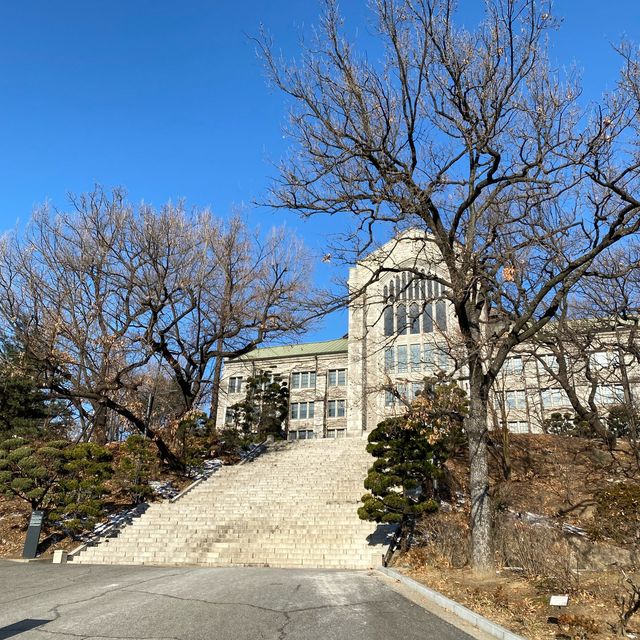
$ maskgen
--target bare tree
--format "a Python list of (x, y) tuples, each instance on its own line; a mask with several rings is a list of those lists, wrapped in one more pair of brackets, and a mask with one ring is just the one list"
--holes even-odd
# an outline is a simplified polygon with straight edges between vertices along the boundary
[(640, 327), (638, 288), (638, 249), (632, 241), (601, 255), (575, 289), (561, 304), (555, 320), (537, 334), (531, 342), (531, 355), (537, 359), (544, 374), (565, 392), (567, 399), (579, 420), (589, 425), (590, 431), (613, 446), (616, 436), (608, 431), (602, 404), (635, 406), (634, 387), (638, 383), (637, 372), (640, 365), (639, 331)]
[(307, 290), (299, 244), (276, 229), (263, 241), (250, 233), (238, 218), (224, 224), (205, 212), (186, 213), (181, 206), (166, 205), (159, 211), (143, 205), (137, 210), (128, 203), (121, 189), (109, 195), (100, 189), (72, 199), (73, 211), (52, 215), (46, 206), (36, 212), (25, 234), (3, 237), (0, 253), (0, 316), (12, 335), (16, 335), (47, 378), (48, 388), (55, 396), (71, 400), (96, 441), (106, 441), (110, 411), (155, 441), (164, 460), (176, 467), (180, 463), (162, 437), (151, 426), (150, 405), (157, 376), (170, 374), (180, 394), (174, 413), (186, 412), (204, 399), (215, 364), (224, 356), (244, 353), (266, 339), (278, 338), (287, 330), (298, 330), (305, 323), (303, 293)]
[(298, 63), (288, 64), (277, 57), (267, 36), (259, 40), (271, 81), (292, 99), (289, 133), (296, 150), (282, 166), (272, 193), (272, 204), (308, 215), (348, 213), (355, 219), (359, 251), (371, 248), (374, 230), (386, 223), (395, 229), (422, 228), (441, 254), (439, 279), (454, 310), (469, 370), (470, 410), (465, 425), (469, 445), (473, 566), (478, 572), (494, 569), (487, 457), (488, 400), (494, 380), (511, 349), (534, 335), (554, 317), (562, 300), (604, 250), (638, 231), (640, 204), (632, 195), (638, 183), (638, 158), (632, 143), (638, 121), (637, 65), (629, 52), (620, 88), (589, 114), (578, 108), (579, 86), (570, 78), (563, 83), (552, 70), (546, 56), (546, 34), (556, 23), (548, 3), (531, 0), (488, 0), (483, 21), (473, 32), (456, 25), (455, 4), (452, 0), (377, 0), (373, 3), (375, 26), (385, 56), (379, 61), (358, 54), (341, 33), (341, 19), (333, 2), (328, 1), (316, 40), (305, 47)]

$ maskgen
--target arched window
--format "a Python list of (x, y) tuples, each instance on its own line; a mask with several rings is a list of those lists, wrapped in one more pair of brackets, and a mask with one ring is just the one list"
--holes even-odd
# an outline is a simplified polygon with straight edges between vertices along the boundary
[(424, 303), (423, 312), (423, 333), (433, 333), (433, 321), (432, 302), (428, 301)]
[(407, 319), (406, 308), (404, 304), (398, 304), (396, 312), (396, 327), (398, 335), (403, 335), (407, 333)]
[(409, 328), (411, 334), (420, 334), (420, 317), (419, 308), (418, 304), (414, 302), (410, 305), (409, 312)]
[(392, 336), (394, 332), (394, 312), (393, 305), (388, 305), (384, 310), (383, 318), (384, 332), (384, 336)]
[(446, 331), (447, 327), (446, 308), (446, 304), (444, 300), (438, 300), (436, 303), (436, 324), (439, 330), (443, 332)]

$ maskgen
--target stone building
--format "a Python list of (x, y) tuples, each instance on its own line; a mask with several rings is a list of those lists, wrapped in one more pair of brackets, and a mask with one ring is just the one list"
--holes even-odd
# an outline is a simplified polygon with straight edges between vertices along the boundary
[[(384, 418), (402, 413), (423, 385), (425, 377), (453, 380), (466, 389), (468, 375), (452, 310), (438, 276), (442, 269), (440, 256), (432, 240), (423, 232), (410, 230), (389, 241), (350, 269), (348, 286), (353, 300), (349, 308), (348, 333), (343, 338), (321, 342), (259, 348), (241, 357), (225, 362), (217, 419), (219, 428), (229, 419), (229, 407), (244, 398), (246, 378), (264, 370), (278, 373), (291, 387), (288, 426), (290, 439), (359, 436), (372, 429)], [(540, 432), (545, 417), (554, 412), (573, 412), (569, 400), (554, 376), (557, 366), (555, 356), (526, 343), (520, 346), (505, 362), (495, 386), (490, 420), (494, 429), (503, 426), (514, 432)], [(618, 329), (600, 328), (587, 346), (577, 346), (570, 377), (580, 398), (604, 411), (611, 405), (633, 401), (640, 377), (636, 361), (621, 351), (621, 340), (628, 340), (629, 333)]]

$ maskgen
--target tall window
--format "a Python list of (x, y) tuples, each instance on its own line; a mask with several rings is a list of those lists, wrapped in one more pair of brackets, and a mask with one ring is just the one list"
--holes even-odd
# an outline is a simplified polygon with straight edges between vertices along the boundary
[(297, 420), (310, 419), (314, 417), (314, 402), (313, 401), (309, 402), (301, 402), (291, 403), (290, 408), (290, 416), (292, 420)]
[(411, 371), (421, 371), (421, 344), (410, 344), (410, 357)]
[(394, 309), (392, 305), (385, 306), (383, 319), (384, 327), (384, 336), (392, 336), (394, 333)]
[(508, 375), (518, 375), (522, 374), (523, 370), (523, 364), (522, 357), (518, 356), (512, 356), (514, 357), (507, 358), (504, 365), (504, 373)]
[(437, 360), (439, 369), (444, 372), (448, 372), (451, 368), (452, 364), (451, 359), (447, 351), (443, 348), (437, 348)]
[(606, 385), (601, 385), (597, 386), (594, 400), (598, 404), (604, 405), (624, 402), (624, 393), (623, 386), (619, 384), (610, 384)]
[(327, 414), (328, 418), (335, 418), (344, 417), (346, 414), (346, 402), (343, 398), (339, 400), (328, 400), (328, 409)]
[(316, 388), (316, 373), (313, 371), (307, 371), (303, 372), (296, 372), (292, 374), (291, 379), (291, 389)]
[(434, 357), (434, 349), (432, 344), (425, 344), (424, 347), (423, 364), (424, 362), (424, 370), (432, 374), (435, 362)]
[(394, 347), (386, 347), (384, 353), (384, 362), (385, 372), (393, 372), (395, 367), (394, 364)]
[(505, 405), (507, 409), (525, 409), (526, 405), (525, 390), (510, 390), (505, 392)]
[(540, 369), (544, 372), (550, 371), (556, 373), (559, 368), (558, 361), (555, 355), (551, 354), (546, 354), (539, 357), (542, 363)]
[(409, 328), (411, 334), (420, 334), (420, 315), (419, 308), (418, 304), (414, 302), (410, 305), (409, 310)]
[(228, 392), (231, 393), (240, 393), (242, 388), (242, 382), (243, 378), (240, 376), (229, 377)]
[(403, 335), (407, 333), (407, 319), (406, 308), (404, 304), (397, 305), (396, 315), (397, 323), (397, 331), (398, 335)]
[(397, 348), (397, 372), (402, 373), (407, 372), (407, 345), (399, 345)]
[(403, 272), (390, 278), (388, 282), (383, 288), (384, 309), (382, 315), (384, 336), (428, 333), (432, 333), (435, 325), (440, 331), (447, 331), (447, 304), (444, 298), (445, 292), (441, 284), (430, 278), (428, 274), (421, 275), (414, 272)]
[(525, 421), (508, 421), (507, 426), (508, 430), (513, 433), (529, 433), (529, 424)]
[(436, 325), (440, 331), (445, 332), (447, 328), (446, 305), (445, 300), (439, 300), (435, 302), (436, 314)]
[(542, 404), (545, 409), (562, 407), (568, 405), (568, 400), (563, 390), (559, 389), (542, 389)]
[(328, 386), (346, 386), (346, 369), (333, 369), (328, 371)]

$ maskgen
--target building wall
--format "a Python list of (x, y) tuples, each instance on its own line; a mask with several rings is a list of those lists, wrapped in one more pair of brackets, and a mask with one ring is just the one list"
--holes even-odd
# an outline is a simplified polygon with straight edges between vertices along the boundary
[[(347, 385), (329, 385), (329, 378), (328, 374), (330, 370), (346, 370), (348, 366), (347, 352), (329, 354), (263, 359), (242, 360), (242, 358), (226, 362), (221, 383), (220, 403), (218, 409), (217, 424), (220, 429), (225, 423), (227, 409), (245, 397), (247, 379), (262, 370), (267, 370), (280, 375), (290, 388), (290, 404), (314, 403), (314, 418), (292, 418), (290, 408), (288, 421), (289, 431), (312, 431), (315, 437), (324, 437), (337, 430), (347, 430), (347, 417), (332, 417), (328, 415), (330, 401), (344, 400), (346, 413), (347, 397)], [(315, 373), (315, 385), (309, 388), (293, 388), (292, 383), (293, 373)], [(230, 393), (230, 379), (242, 377), (242, 385), (240, 389)]]
[[(227, 408), (244, 397), (244, 387), (240, 393), (229, 393), (229, 378), (242, 376), (244, 380), (262, 368), (279, 373), (290, 384), (291, 403), (314, 402), (314, 418), (289, 418), (289, 430), (294, 431), (312, 431), (316, 438), (335, 434), (336, 430), (346, 430), (347, 435), (356, 436), (373, 429), (385, 417), (402, 414), (425, 378), (446, 377), (468, 390), (468, 375), (452, 308), (437, 277), (445, 272), (438, 251), (429, 237), (422, 232), (408, 231), (379, 248), (350, 270), (348, 284), (353, 301), (348, 308), (348, 347), (339, 353), (322, 353), (322, 342), (316, 355), (298, 355), (294, 347), (290, 356), (262, 358), (271, 350), (256, 350), (247, 356), (225, 363), (217, 422), (220, 427), (224, 422)], [(543, 420), (554, 412), (573, 412), (566, 397), (542, 363), (545, 352), (526, 344), (517, 348), (505, 364), (495, 384), (489, 427), (499, 428), (505, 423), (511, 431), (541, 431)], [(618, 345), (628, 339), (629, 332), (603, 332), (586, 348), (577, 346), (572, 357), (572, 380), (579, 396), (586, 401), (590, 398), (602, 409), (623, 399), (630, 402), (640, 389), (640, 371), (631, 358), (615, 361), (603, 354), (618, 354)], [(313, 389), (292, 389), (292, 373), (315, 371), (316, 383)], [(331, 388), (326, 380), (329, 369), (347, 369), (347, 386)], [(328, 416), (328, 403), (333, 400), (346, 400), (346, 417), (334, 418)], [(398, 333), (400, 307), (404, 307), (409, 327)], [(418, 324), (408, 311), (417, 307), (419, 311)], [(621, 386), (623, 371), (629, 384)], [(387, 325), (391, 317), (393, 321), (393, 331)]]

